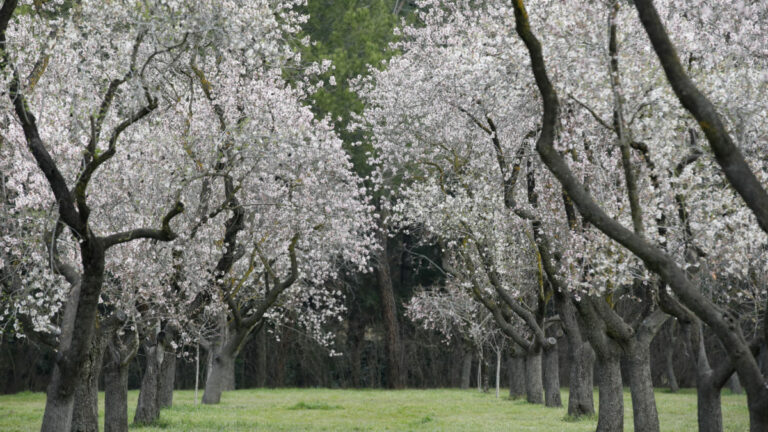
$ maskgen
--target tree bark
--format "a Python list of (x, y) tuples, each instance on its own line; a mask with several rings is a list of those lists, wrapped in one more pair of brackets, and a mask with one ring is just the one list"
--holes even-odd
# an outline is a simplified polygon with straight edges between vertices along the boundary
[(594, 361), (594, 352), (591, 345), (583, 339), (577, 312), (570, 295), (554, 289), (555, 302), (565, 335), (568, 340), (569, 387), (568, 402), (568, 415), (573, 418), (577, 418), (587, 415), (594, 415), (593, 373)]
[(98, 432), (99, 428), (98, 407), (98, 384), (102, 366), (104, 349), (104, 339), (100, 331), (96, 331), (91, 341), (91, 348), (83, 366), (84, 372), (83, 376), (77, 384), (73, 409), (71, 431), (76, 432)]
[(496, 398), (499, 398), (500, 392), (500, 380), (501, 358), (501, 350), (500, 350), (496, 352), (496, 367), (495, 386), (495, 390)]
[(90, 349), (97, 313), (98, 299), (103, 281), (104, 263), (104, 252), (100, 239), (89, 238), (80, 244), (84, 271), (81, 281), (73, 285), (64, 314), (59, 348), (51, 380), (47, 389), (46, 405), (41, 428), (41, 432), (57, 432), (71, 429), (72, 421), (75, 389), (84, 371), (83, 365)]
[(716, 388), (711, 381), (703, 377), (697, 380), (697, 409), (699, 432), (723, 432), (723, 426), (721, 406), (721, 392), (720, 388)]
[(476, 374), (476, 383), (477, 391), (480, 392), (482, 391), (482, 372), (483, 358), (482, 356), (478, 356), (478, 360)]
[[(129, 331), (122, 336), (113, 330), (105, 336), (105, 360), (103, 369), (105, 388), (105, 432), (127, 432), (128, 428), (127, 399), (129, 365), (137, 353), (139, 346), (138, 333), (134, 331)], [(123, 338), (127, 338), (127, 343), (124, 343)]]
[(508, 362), (509, 366), (509, 388), (510, 386), (509, 397), (512, 399), (522, 398), (525, 394), (525, 384), (526, 380), (525, 369), (525, 357), (517, 353), (513, 353), (509, 358)]
[(665, 374), (667, 378), (669, 389), (670, 392), (674, 393), (679, 390), (679, 385), (676, 378), (676, 374), (674, 368), (674, 346), (673, 344), (665, 348)]
[(134, 424), (153, 424), (159, 417), (158, 390), (158, 384), (161, 364), (163, 360), (164, 352), (160, 344), (151, 342), (147, 342), (142, 345), (146, 359), (146, 365), (142, 381), (136, 410), (134, 418)]
[(177, 358), (175, 352), (171, 351), (165, 352), (162, 364), (160, 370), (160, 374), (158, 382), (158, 404), (160, 409), (164, 408), (168, 408), (172, 406), (174, 385), (175, 383), (176, 366)]
[(582, 342), (580, 346), (574, 347), (569, 344), (569, 381), (570, 383), (568, 405), (568, 415), (574, 418), (591, 415), (595, 415), (594, 406), (594, 394), (593, 371), (595, 358), (595, 354), (588, 342)]
[[(266, 329), (261, 329), (256, 335), (258, 339), (257, 358), (257, 386), (262, 388), (266, 387), (267, 373), (267, 344), (268, 342)], [(354, 387), (359, 387), (359, 352), (358, 354), (358, 364), (357, 375), (353, 374)], [(354, 369), (354, 362), (353, 364), (353, 371)]]
[(128, 427), (127, 401), (128, 381), (128, 364), (122, 364), (121, 358), (109, 358), (104, 367), (105, 403), (105, 432), (128, 432)]
[(633, 416), (634, 429), (637, 431), (659, 432), (659, 427), (658, 413), (655, 402), (655, 396), (653, 390), (650, 363), (650, 352), (649, 345), (638, 341), (634, 343), (627, 357), (628, 364), (631, 396), (632, 400)]
[(238, 328), (234, 323), (230, 329), (225, 317), (221, 322), (220, 327), (219, 340), (211, 346), (208, 352), (208, 370), (202, 402), (206, 404), (219, 404), (223, 391), (234, 390), (235, 386), (234, 378), (235, 368), (235, 361), (237, 356), (253, 330), (258, 326), (257, 332), (263, 331), (258, 322), (254, 326)]
[(558, 352), (557, 345), (549, 346), (543, 350), (543, 381), (545, 397), (545, 406), (550, 407), (562, 407), (560, 391), (559, 371)]
[(468, 389), (470, 385), (471, 371), (473, 356), (471, 350), (467, 350), (464, 354), (462, 363), (461, 376), (461, 389)]
[(659, 432), (660, 429), (652, 380), (650, 361), (650, 344), (666, 321), (669, 319), (669, 315), (660, 310), (656, 309), (645, 317), (637, 327), (635, 334), (625, 343), (627, 347), (629, 376), (633, 410), (633, 423), (636, 431)]
[(733, 373), (729, 379), (727, 383), (728, 388), (730, 389), (733, 394), (742, 394), (743, 392), (743, 388), (739, 380), (738, 375), (737, 373)]
[(232, 380), (234, 369), (235, 358), (224, 351), (214, 355), (212, 361), (209, 362), (210, 370), (207, 377), (202, 402), (205, 404), (216, 404), (220, 403), (222, 392), (226, 390), (231, 390)]
[(525, 380), (526, 398), (529, 403), (538, 404), (544, 404), (543, 395), (544, 392), (542, 378), (542, 356), (541, 349), (536, 349), (527, 353), (525, 359)]
[(620, 363), (620, 359), (618, 355), (602, 355), (598, 354), (598, 363), (600, 374), (598, 386), (599, 388), (599, 402), (598, 423), (596, 432), (619, 432), (623, 431), (624, 408), (623, 399), (623, 392)]
[(379, 236), (379, 241), (381, 248), (377, 261), (377, 267), (376, 272), (380, 296), (382, 303), (382, 313), (385, 326), (386, 338), (388, 385), (391, 388), (399, 389), (404, 387), (403, 378), (402, 352), (399, 325), (397, 317), (396, 303), (394, 293), (389, 256), (388, 237), (386, 232), (382, 230)]

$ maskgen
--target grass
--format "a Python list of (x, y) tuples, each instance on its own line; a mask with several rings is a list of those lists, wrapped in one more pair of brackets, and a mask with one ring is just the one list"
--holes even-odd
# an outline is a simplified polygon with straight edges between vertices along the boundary
[[(473, 390), (442, 389), (389, 391), (373, 390), (289, 389), (257, 389), (226, 392), (219, 406), (194, 406), (194, 391), (177, 391), (174, 395), (174, 408), (163, 411), (157, 425), (146, 427), (131, 427), (132, 431), (346, 431), (560, 431), (586, 432), (595, 430), (596, 417), (578, 420), (568, 419), (565, 408), (548, 408), (529, 404), (522, 400), (496, 399), (493, 393), (479, 393)], [(21, 393), (0, 396), (0, 432), (39, 430), (46, 397), (41, 393)], [(661, 390), (656, 393), (662, 431), (696, 430), (696, 391), (686, 390), (674, 394)], [(726, 391), (722, 398), (725, 431), (738, 432), (748, 430), (748, 413), (744, 395), (733, 395)], [(625, 391), (625, 431), (632, 431), (632, 413), (629, 393)], [(138, 395), (136, 390), (129, 393), (129, 420), (131, 420)], [(563, 390), (563, 403), (567, 402), (567, 390)]]

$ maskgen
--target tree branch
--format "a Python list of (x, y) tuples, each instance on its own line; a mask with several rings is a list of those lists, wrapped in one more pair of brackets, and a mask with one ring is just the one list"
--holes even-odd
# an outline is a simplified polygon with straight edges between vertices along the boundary
[(169, 241), (174, 240), (177, 236), (170, 227), (170, 221), (176, 216), (182, 213), (184, 209), (183, 202), (177, 201), (170, 211), (163, 217), (160, 229), (141, 228), (114, 234), (108, 236), (103, 239), (105, 250), (115, 245), (142, 238), (159, 240), (160, 241)]
[(728, 180), (742, 197), (747, 205), (755, 215), (761, 228), (768, 233), (768, 194), (749, 166), (740, 150), (733, 141), (716, 109), (706, 96), (702, 94), (687, 74), (680, 61), (652, 0), (634, 0), (641, 22), (661, 63), (670, 84), (681, 103), (694, 117), (704, 132), (716, 157)]

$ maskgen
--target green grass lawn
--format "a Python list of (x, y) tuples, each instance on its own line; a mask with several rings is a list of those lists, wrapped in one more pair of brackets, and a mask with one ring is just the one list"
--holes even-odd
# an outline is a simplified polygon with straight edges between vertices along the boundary
[[(174, 395), (174, 408), (163, 411), (159, 423), (153, 427), (134, 427), (136, 431), (413, 431), (594, 431), (597, 419), (566, 421), (566, 409), (531, 405), (522, 400), (496, 399), (493, 393), (479, 393), (475, 390), (460, 390), (452, 389), (391, 391), (367, 390), (293, 389), (258, 389), (226, 392), (219, 406), (194, 406), (194, 391), (177, 391)], [(0, 396), (0, 432), (39, 430), (45, 398), (43, 393), (23, 393)], [(696, 431), (696, 393), (686, 389), (674, 395), (661, 390), (656, 393), (662, 431)], [(733, 395), (725, 391), (722, 400), (725, 431), (740, 432), (748, 430), (748, 413), (744, 395)], [(632, 413), (629, 393), (625, 391), (625, 430), (632, 431)], [(131, 391), (129, 395), (129, 420), (131, 420), (139, 392)], [(567, 393), (565, 389), (562, 397), (565, 404)]]

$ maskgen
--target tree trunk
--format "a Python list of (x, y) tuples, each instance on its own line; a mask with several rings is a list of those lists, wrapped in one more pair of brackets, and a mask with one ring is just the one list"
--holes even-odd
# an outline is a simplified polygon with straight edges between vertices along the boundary
[(594, 361), (594, 352), (588, 342), (583, 342), (574, 349), (573, 344), (569, 344), (569, 356), (570, 360), (569, 369), (569, 381), (570, 383), (568, 405), (568, 415), (574, 418), (589, 415), (594, 415), (593, 375)]
[(105, 360), (103, 369), (105, 388), (105, 407), (104, 411), (105, 423), (105, 432), (127, 432), (128, 428), (127, 397), (129, 365), (137, 353), (139, 346), (138, 334), (134, 331), (130, 331), (122, 335), (116, 332), (116, 327), (104, 335), (104, 352)]
[(676, 376), (674, 369), (674, 345), (665, 348), (665, 374), (667, 378), (669, 389), (670, 392), (674, 393), (679, 390), (679, 385), (677, 381)]
[(94, 331), (94, 335), (91, 340), (91, 348), (83, 365), (84, 372), (82, 378), (77, 384), (75, 391), (75, 398), (73, 408), (71, 431), (76, 432), (98, 432), (99, 428), (98, 407), (98, 384), (102, 366), (104, 349), (103, 339), (99, 331)]
[(216, 354), (209, 353), (209, 356), (214, 355), (209, 364), (210, 369), (206, 380), (204, 392), (202, 400), (202, 404), (216, 404), (220, 403), (222, 392), (228, 388), (225, 388), (231, 385), (231, 377), (234, 372), (234, 357), (225, 352), (220, 352)]
[(404, 387), (402, 376), (403, 372), (401, 343), (399, 325), (397, 317), (396, 303), (394, 295), (394, 289), (391, 274), (391, 268), (389, 260), (388, 248), (388, 237), (386, 232), (382, 231), (379, 237), (379, 241), (381, 248), (377, 261), (377, 270), (376, 272), (380, 296), (382, 303), (382, 311), (386, 334), (387, 365), (388, 375), (388, 387), (398, 389)]
[(68, 430), (71, 424), (72, 420), (74, 397), (74, 392), (67, 389), (67, 386), (62, 385), (62, 372), (56, 364), (47, 390), (45, 410), (41, 432), (53, 432), (62, 431), (58, 428), (63, 426), (64, 430)]
[(727, 383), (728, 388), (730, 389), (733, 394), (741, 394), (743, 393), (743, 389), (742, 387), (737, 373), (733, 373), (729, 379)]
[[(45, 410), (41, 428), (41, 432), (56, 432), (70, 429), (72, 420), (75, 386), (82, 372), (77, 363), (73, 364), (69, 361), (55, 361), (51, 379), (47, 388)], [(64, 359), (62, 353), (69, 351), (73, 345), (74, 336), (81, 338), (86, 336), (90, 338), (92, 334), (95, 315), (89, 324), (88, 334), (79, 333), (75, 335), (76, 322), (80, 301), (81, 283), (75, 283), (71, 289), (65, 307), (61, 325), (61, 333), (58, 352), (60, 358)], [(79, 346), (84, 346), (82, 339)]]
[(525, 359), (525, 380), (526, 398), (529, 403), (538, 404), (543, 404), (544, 402), (543, 398), (542, 365), (542, 353), (540, 348), (527, 353)]
[(674, 393), (679, 390), (679, 385), (676, 378), (676, 374), (674, 368), (674, 355), (676, 343), (674, 335), (674, 328), (673, 324), (677, 321), (673, 321), (668, 327), (667, 331), (668, 345), (664, 350), (665, 362), (665, 373), (670, 392)]
[(715, 388), (709, 378), (700, 375), (697, 380), (697, 408), (699, 432), (723, 432), (723, 425), (721, 407), (721, 393), (720, 388)]
[(602, 356), (598, 355), (598, 362), (600, 374), (599, 381), (599, 399), (598, 422), (596, 432), (619, 432), (623, 431), (623, 413), (624, 409), (623, 400), (623, 393), (621, 373), (620, 360), (618, 355), (606, 356)]
[(544, 348), (543, 359), (543, 381), (545, 397), (545, 406), (550, 407), (561, 407), (562, 405), (560, 391), (559, 371), (558, 352), (557, 345)]
[(510, 386), (509, 397), (512, 399), (517, 399), (525, 396), (525, 361), (524, 357), (514, 352), (509, 358), (508, 362), (509, 366), (509, 388)]
[(172, 406), (174, 385), (175, 383), (176, 365), (177, 359), (175, 352), (171, 351), (167, 351), (164, 355), (163, 361), (160, 369), (160, 373), (158, 385), (158, 404), (160, 409), (164, 408), (168, 408)]
[(105, 432), (128, 432), (128, 427), (127, 401), (128, 381), (128, 364), (121, 364), (122, 360), (118, 357), (109, 359), (104, 367), (105, 403)]
[(698, 423), (700, 432), (723, 432), (723, 427), (721, 404), (721, 388), (722, 384), (716, 384), (707, 354), (704, 341), (703, 324), (695, 320), (691, 325), (686, 326), (688, 336), (691, 341), (691, 352), (696, 362), (697, 406)]
[(632, 402), (634, 430), (638, 431), (659, 432), (659, 426), (658, 414), (655, 402), (655, 396), (653, 390), (650, 362), (650, 357), (649, 340), (647, 344), (637, 339), (632, 345), (627, 358)]
[(134, 424), (153, 424), (159, 417), (158, 392), (159, 385), (158, 385), (160, 370), (160, 366), (163, 360), (164, 352), (161, 346), (157, 344), (144, 343), (143, 348), (146, 359), (146, 365), (142, 381), (136, 410), (134, 418)]
[(472, 351), (468, 350), (464, 353), (461, 372), (461, 389), (468, 389), (470, 385), (471, 371), (473, 356)]
[[(257, 386), (262, 388), (266, 387), (267, 371), (267, 333), (266, 329), (261, 329), (257, 334), (258, 341), (257, 356)], [(354, 378), (353, 379), (356, 387), (359, 386), (359, 364), (358, 366), (356, 382)], [(359, 353), (358, 358), (359, 360)]]
[(496, 394), (496, 398), (499, 398), (500, 390), (500, 379), (501, 357), (501, 350), (496, 351), (496, 377), (495, 384)]
[(231, 359), (225, 357), (221, 363), (223, 375), (223, 380), (222, 391), (231, 391), (236, 389), (235, 380), (235, 376), (236, 356), (232, 356)]
[(569, 295), (556, 290), (554, 294), (556, 307), (561, 318), (562, 326), (568, 341), (569, 394), (568, 395), (568, 415), (573, 418), (577, 418), (587, 415), (594, 415), (593, 377), (594, 353), (590, 344), (584, 340), (578, 315), (572, 299)]
[(476, 385), (478, 392), (482, 392), (482, 370), (483, 358), (482, 356), (478, 356), (477, 371), (477, 376)]

